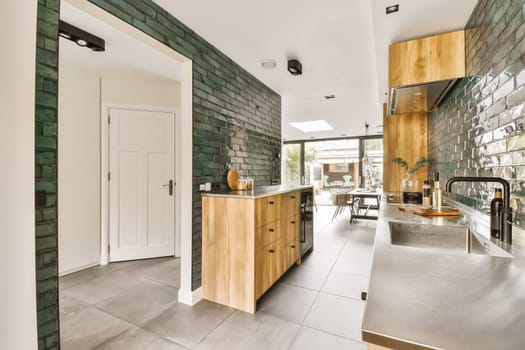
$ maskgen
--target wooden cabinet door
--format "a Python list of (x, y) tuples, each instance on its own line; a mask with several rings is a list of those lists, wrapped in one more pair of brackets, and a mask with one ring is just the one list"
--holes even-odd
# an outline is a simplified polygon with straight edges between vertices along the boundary
[(287, 263), (287, 259), (288, 255), (287, 250), (287, 245), (283, 236), (274, 243), (270, 244), (271, 248), (270, 250), (271, 258), (270, 268), (271, 272), (271, 284), (275, 283), (284, 273), (288, 269)]
[(460, 78), (465, 76), (465, 47), (464, 30), (442, 34), (401, 42), (390, 45), (389, 50), (389, 87), (394, 87), (418, 84), (434, 81), (448, 80), (453, 79)]
[(286, 245), (286, 269), (287, 269), (300, 259), (300, 244), (298, 240), (292, 240), (294, 241), (289, 241)]
[(281, 217), (281, 212), (280, 214), (281, 206), (281, 195), (275, 195), (256, 199), (255, 208), (255, 227), (259, 227), (272, 222)]
[(286, 193), (281, 195), (281, 218), (286, 218), (300, 214), (299, 213), (300, 209), (301, 191), (296, 191), (294, 192)]
[(272, 284), (271, 265), (272, 253), (269, 251), (273, 248), (269, 245), (256, 251), (255, 258), (255, 300), (259, 299), (264, 293)]
[(281, 219), (282, 227), (282, 233), (285, 238), (285, 241), (288, 242), (293, 241), (291, 240), (299, 241), (300, 231), (300, 215), (296, 215), (291, 217)]
[[(406, 173), (399, 165), (392, 162), (392, 158), (401, 157), (411, 166), (421, 157), (427, 158), (427, 113), (423, 112), (401, 115), (396, 115), (388, 116), (386, 112), (386, 105), (385, 103), (383, 120), (384, 130), (383, 142), (384, 146), (383, 167), (383, 188), (385, 192), (397, 192), (401, 191), (401, 180), (406, 177)], [(419, 191), (422, 191), (423, 181), (428, 179), (428, 167), (424, 167), (416, 172), (413, 178), (419, 180)]]

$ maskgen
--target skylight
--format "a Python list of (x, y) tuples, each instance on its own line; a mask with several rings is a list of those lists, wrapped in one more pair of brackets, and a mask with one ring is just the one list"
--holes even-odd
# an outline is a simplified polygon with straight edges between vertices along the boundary
[(292, 126), (304, 132), (311, 132), (322, 131), (333, 130), (333, 127), (328, 124), (325, 120), (317, 120), (315, 121), (300, 122), (288, 123)]

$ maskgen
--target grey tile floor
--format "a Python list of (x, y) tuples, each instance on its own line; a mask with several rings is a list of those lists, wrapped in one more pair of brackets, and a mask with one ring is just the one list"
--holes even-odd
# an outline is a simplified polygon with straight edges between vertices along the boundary
[(93, 268), (60, 278), (61, 347), (66, 350), (101, 349), (149, 349), (153, 350), (188, 349), (333, 349), (366, 350), (367, 346), (361, 340), (360, 330), (364, 304), (360, 299), (360, 293), (367, 290), (376, 222), (361, 220), (353, 225), (348, 222), (348, 211), (331, 222), (334, 207), (320, 205), (316, 214), (314, 251), (305, 257), (301, 265), (295, 265), (259, 300), (257, 313), (252, 315), (203, 300), (193, 307), (177, 303), (180, 265), (179, 259), (165, 258), (111, 264), (106, 267)]

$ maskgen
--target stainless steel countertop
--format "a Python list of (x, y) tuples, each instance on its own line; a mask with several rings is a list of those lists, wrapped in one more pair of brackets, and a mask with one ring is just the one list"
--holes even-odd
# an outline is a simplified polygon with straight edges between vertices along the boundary
[(201, 196), (221, 197), (238, 198), (242, 198), (246, 199), (253, 198), (253, 199), (265, 197), (273, 195), (280, 194), (308, 189), (313, 189), (312, 185), (286, 186), (282, 185), (277, 185), (273, 186), (265, 186), (255, 187), (252, 192), (251, 190), (243, 191), (231, 191), (209, 192), (203, 192)]
[[(424, 218), (398, 210), (399, 205), (383, 204), (377, 225), (371, 276), (362, 327), (363, 340), (394, 349), (440, 349), (461, 350), (470, 349), (485, 350), (525, 349), (525, 260), (521, 258), (505, 258), (482, 255), (450, 253), (436, 250), (390, 244), (389, 221), (415, 221), (424, 224), (464, 226), (470, 223), (463, 219)], [(516, 247), (515, 253), (523, 251)]]

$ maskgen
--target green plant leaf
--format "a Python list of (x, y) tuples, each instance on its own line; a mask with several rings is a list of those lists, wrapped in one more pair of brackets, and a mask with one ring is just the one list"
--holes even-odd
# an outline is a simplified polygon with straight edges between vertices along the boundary
[(409, 176), (413, 175), (416, 171), (422, 168), (431, 164), (425, 157), (420, 157), (413, 166), (409, 168), (408, 163), (400, 157), (392, 158), (392, 162), (398, 164), (404, 169), (406, 170)]

